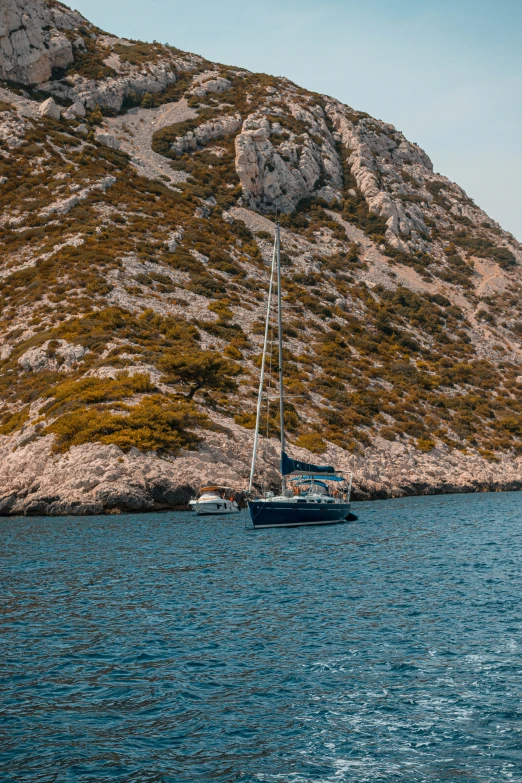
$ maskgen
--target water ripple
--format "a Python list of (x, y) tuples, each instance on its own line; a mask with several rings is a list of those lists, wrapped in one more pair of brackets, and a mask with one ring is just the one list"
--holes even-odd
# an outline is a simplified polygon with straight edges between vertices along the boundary
[(511, 493), (397, 500), (358, 505), (359, 522), (339, 526), (253, 532), (244, 529), (244, 519), (198, 519), (186, 514), (2, 521), (0, 664), (0, 778), (3, 783), (87, 783), (105, 781), (121, 783), (371, 783), (461, 781), (480, 783), (522, 780), (521, 627), (522, 494)]

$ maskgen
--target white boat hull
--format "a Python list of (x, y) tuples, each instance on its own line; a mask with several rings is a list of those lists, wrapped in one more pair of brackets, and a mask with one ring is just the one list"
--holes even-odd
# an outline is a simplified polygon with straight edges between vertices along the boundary
[(240, 512), (239, 506), (233, 501), (225, 500), (199, 501), (191, 501), (189, 505), (195, 511), (197, 515), (222, 515), (235, 514)]

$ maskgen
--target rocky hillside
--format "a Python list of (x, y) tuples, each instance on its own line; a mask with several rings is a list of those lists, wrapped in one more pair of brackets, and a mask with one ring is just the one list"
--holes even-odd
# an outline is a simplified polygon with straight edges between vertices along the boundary
[[(434, 171), (429, 156), (392, 126), (286, 80), (217, 64), (168, 46), (124, 40), (107, 34), (55, 0), (5, 0), (0, 10), (0, 216), (2, 227), (0, 353), (0, 513), (93, 513), (123, 509), (142, 510), (180, 506), (198, 484), (218, 480), (239, 488), (246, 486), (275, 211), (281, 212), (284, 269), (285, 349), (289, 394), (287, 418), (291, 452), (297, 457), (332, 461), (345, 470), (354, 470), (357, 497), (521, 487), (522, 383), (522, 247), (453, 183)], [(272, 401), (265, 417), (259, 483), (272, 484), (277, 478), (277, 401)]]

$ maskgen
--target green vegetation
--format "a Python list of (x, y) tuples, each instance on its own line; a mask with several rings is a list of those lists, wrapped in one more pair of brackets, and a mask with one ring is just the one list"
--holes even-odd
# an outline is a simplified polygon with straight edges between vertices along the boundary
[(199, 390), (204, 390), (234, 391), (237, 387), (234, 378), (242, 372), (240, 366), (209, 351), (194, 351), (177, 354), (166, 354), (159, 360), (159, 368), (165, 373), (164, 382), (177, 385), (186, 390), (186, 398), (191, 401)]
[(498, 247), (488, 240), (480, 237), (470, 236), (469, 232), (463, 231), (459, 231), (454, 236), (453, 240), (455, 244), (476, 256), (490, 259), (497, 262), (502, 268), (506, 269), (516, 264), (516, 259), (512, 252), (506, 247)]
[(29, 416), (29, 411), (27, 406), (22, 409), (22, 410), (12, 413), (8, 411), (0, 417), (0, 435), (10, 435), (16, 430), (21, 428), (26, 422)]
[(52, 75), (53, 80), (59, 80), (71, 75), (77, 74), (89, 79), (101, 79), (113, 77), (117, 75), (116, 71), (112, 68), (106, 65), (103, 61), (107, 56), (109, 52), (104, 51), (97, 44), (96, 40), (91, 37), (90, 31), (85, 28), (80, 28), (74, 34), (75, 39), (78, 34), (83, 38), (84, 48), (75, 48), (74, 55), (74, 61), (67, 69), (55, 68)]
[(43, 434), (53, 433), (56, 437), (55, 451), (64, 452), (73, 446), (91, 442), (97, 442), (116, 445), (126, 452), (133, 446), (145, 452), (154, 451), (175, 455), (183, 448), (195, 448), (200, 439), (187, 428), (205, 426), (209, 421), (191, 405), (177, 401), (170, 401), (158, 395), (153, 395), (145, 398), (135, 406), (120, 405), (120, 414), (93, 408), (82, 409), (63, 415), (43, 430)]
[(307, 433), (304, 433), (295, 440), (295, 445), (301, 448), (304, 448), (315, 454), (323, 454), (326, 450), (326, 444), (325, 442), (319, 433), (311, 432)]
[(113, 48), (114, 53), (120, 57), (121, 62), (133, 65), (141, 65), (155, 63), (162, 59), (167, 55), (181, 54), (180, 50), (170, 47), (166, 47), (157, 43), (149, 43), (137, 41), (133, 41), (128, 45), (117, 44)]
[(54, 399), (43, 409), (47, 416), (70, 409), (103, 402), (109, 402), (132, 397), (136, 394), (151, 392), (156, 389), (151, 382), (148, 375), (140, 374), (130, 376), (126, 373), (119, 375), (117, 379), (106, 378), (88, 377), (75, 381), (67, 381), (49, 390), (49, 396)]

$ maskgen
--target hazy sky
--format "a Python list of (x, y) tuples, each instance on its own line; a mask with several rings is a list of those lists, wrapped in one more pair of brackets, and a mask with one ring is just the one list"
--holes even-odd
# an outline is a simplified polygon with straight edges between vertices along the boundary
[(263, 0), (221, 0), (217, 3), (205, 0), (67, 0), (101, 28), (121, 36), (150, 41), (155, 39), (219, 62), (287, 77), (306, 88), (335, 96), (347, 104), (395, 125), (407, 138), (420, 144), (433, 159), (435, 170), (458, 182), (479, 205), (522, 241), (522, 0)]

